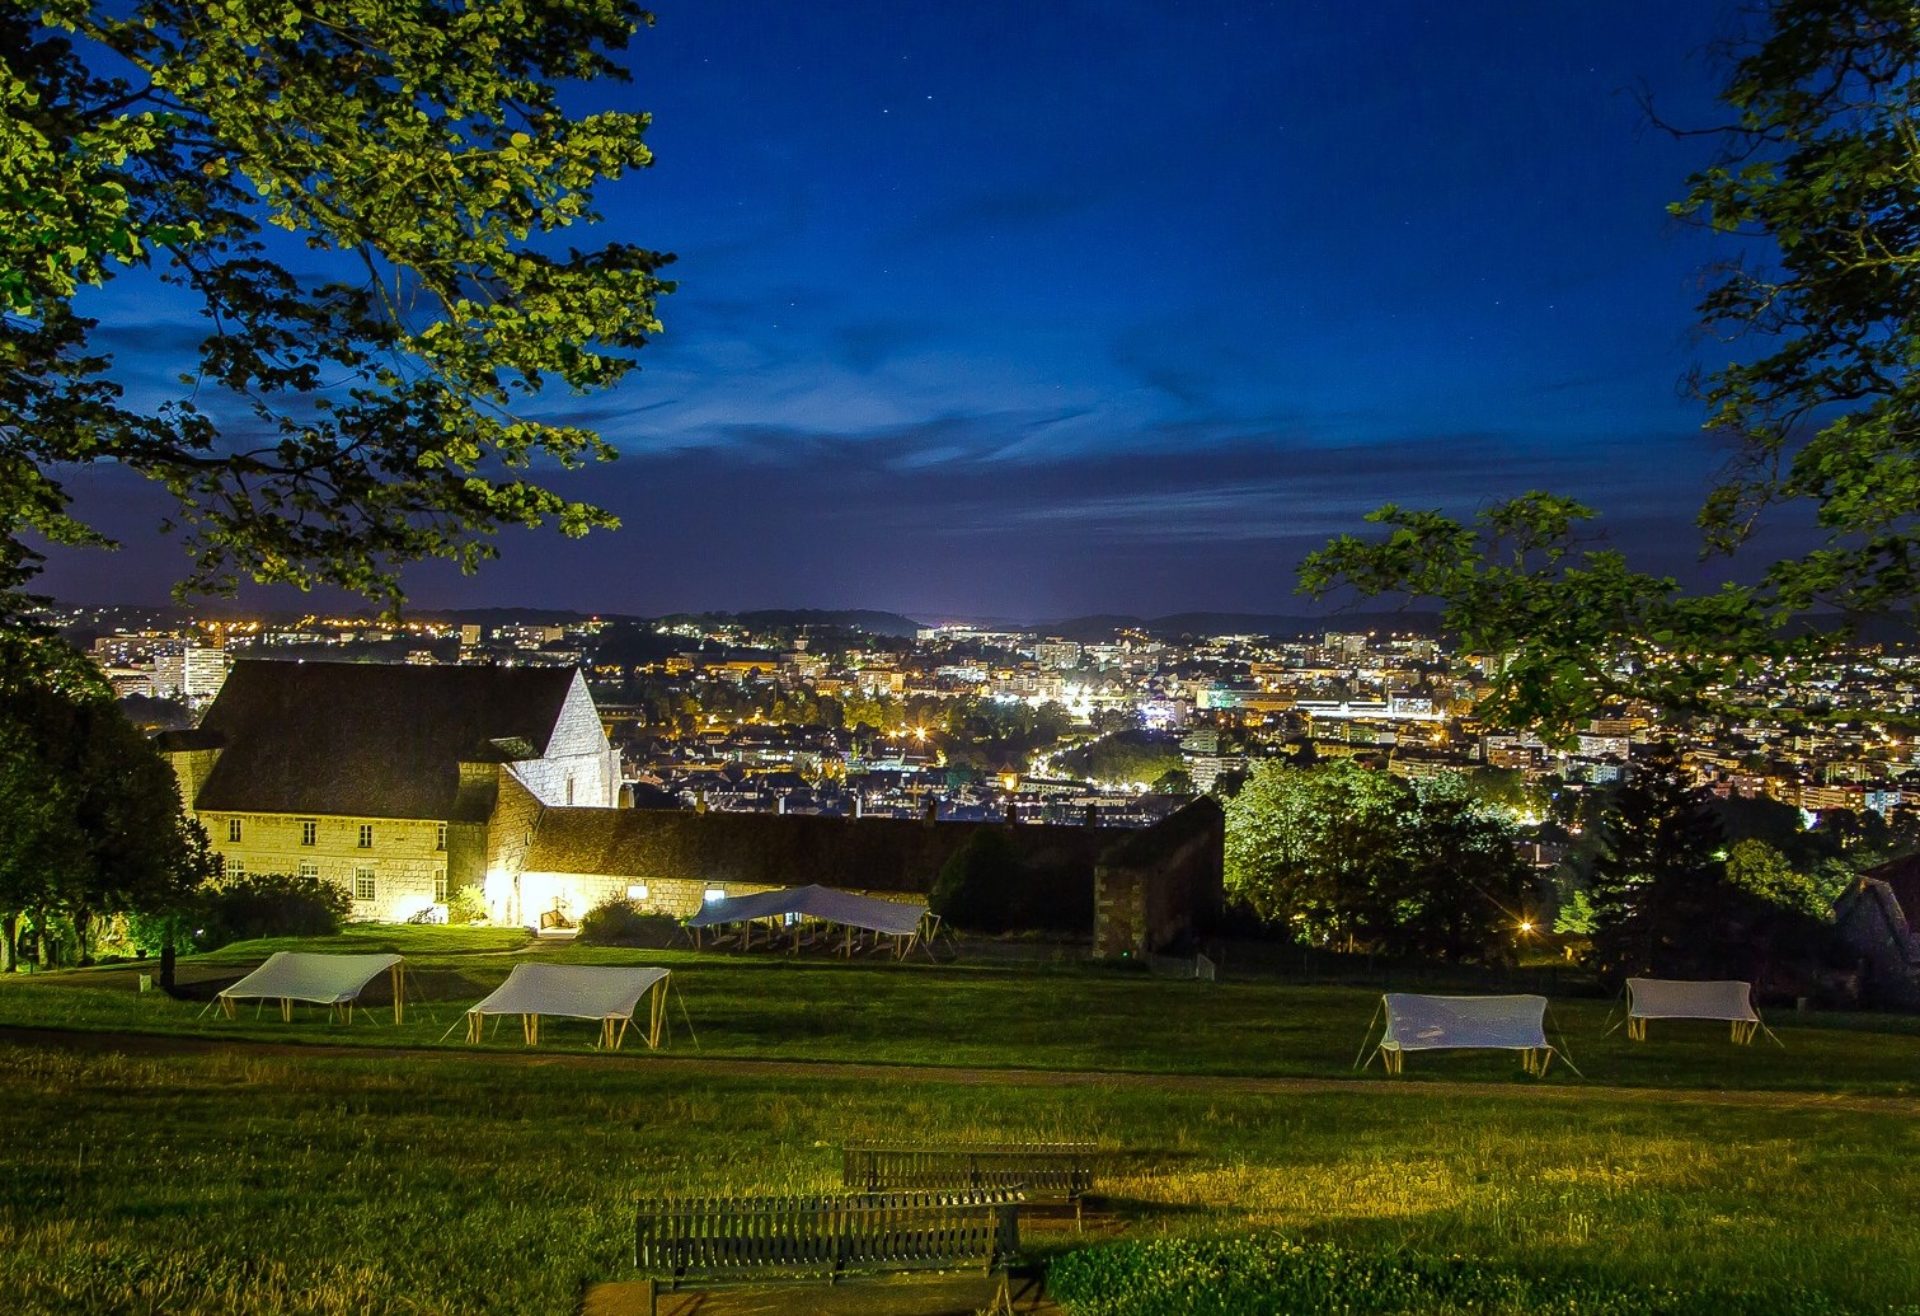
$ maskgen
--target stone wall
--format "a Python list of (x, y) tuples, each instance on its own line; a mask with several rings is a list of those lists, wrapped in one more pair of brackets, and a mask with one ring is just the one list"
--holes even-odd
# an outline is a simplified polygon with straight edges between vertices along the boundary
[(513, 767), (503, 767), (499, 773), (499, 786), (494, 808), (486, 826), (484, 895), (491, 920), (509, 925), (523, 923), (523, 914), (535, 907), (522, 900), (521, 879), (525, 857), (544, 805), (523, 783)]
[(177, 778), (183, 810), (191, 815), (201, 787), (211, 773), (221, 753), (218, 747), (196, 749), (165, 751), (163, 755), (169, 763)]
[[(311, 815), (258, 814), (202, 811), (196, 815), (207, 831), (214, 851), (230, 876), (241, 870), (250, 875), (309, 873), (340, 886), (352, 901), (350, 917), (357, 920), (403, 921), (438, 904), (436, 885), (450, 874), (450, 850), (441, 847), (440, 824), (430, 821)], [(373, 894), (369, 900), (359, 896), (355, 879), (362, 868), (372, 868)], [(361, 827), (371, 827), (371, 846), (359, 846)], [(303, 844), (304, 824), (313, 823), (314, 844)], [(230, 839), (234, 823), (239, 823), (239, 840)]]
[(1142, 832), (1107, 853), (1096, 867), (1094, 882), (1094, 954), (1099, 957), (1122, 958), (1184, 948), (1209, 931), (1221, 908), (1223, 897), (1224, 847), (1224, 816), (1218, 805), (1204, 796), (1158, 826)]
[[(541, 900), (540, 908), (550, 908), (556, 898), (570, 919), (577, 922), (588, 910), (609, 899), (630, 899), (646, 913), (684, 919), (698, 912), (712, 890), (727, 899), (781, 888), (777, 885), (735, 882), (708, 882), (684, 878), (645, 878), (594, 874), (529, 871), (522, 876), (522, 890), (529, 893), (528, 912), (538, 914), (533, 900)], [(871, 891), (845, 887), (858, 894), (905, 903), (918, 903), (923, 897), (898, 891)]]

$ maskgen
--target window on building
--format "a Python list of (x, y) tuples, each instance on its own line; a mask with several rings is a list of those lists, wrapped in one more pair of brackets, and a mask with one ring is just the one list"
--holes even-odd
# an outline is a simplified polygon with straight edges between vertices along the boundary
[(317, 879), (319, 875), (318, 865), (316, 861), (308, 860), (301, 860), (298, 866), (298, 875), (304, 879)]
[(300, 824), (301, 836), (301, 845), (309, 847), (315, 846), (317, 842), (317, 820), (301, 820)]
[(376, 897), (376, 886), (375, 871), (373, 865), (360, 865), (355, 868), (354, 883), (354, 898), (358, 901), (373, 901)]
[(445, 868), (438, 868), (434, 870), (433, 884), (433, 898), (435, 903), (442, 904), (446, 903), (448, 897), (447, 874)]
[(440, 851), (445, 851), (447, 847), (447, 826), (444, 822), (436, 825), (436, 835), (435, 850)]
[(358, 848), (372, 848), (373, 842), (373, 826), (369, 824), (360, 824), (358, 830)]
[(705, 889), (703, 897), (703, 903), (707, 903), (726, 899), (727, 894), (725, 887), (711, 886)]
[(246, 876), (246, 869), (244, 861), (233, 857), (228, 857), (224, 865), (224, 876), (228, 878), (240, 878)]
[(638, 901), (647, 899), (649, 895), (649, 887), (645, 882), (628, 885), (627, 896), (630, 901)]
[(575, 782), (573, 776), (567, 776), (565, 783), (565, 802), (568, 807), (574, 805), (575, 799)]
[(227, 830), (228, 834), (227, 838), (230, 843), (239, 843), (242, 839), (242, 820), (235, 818), (229, 820)]

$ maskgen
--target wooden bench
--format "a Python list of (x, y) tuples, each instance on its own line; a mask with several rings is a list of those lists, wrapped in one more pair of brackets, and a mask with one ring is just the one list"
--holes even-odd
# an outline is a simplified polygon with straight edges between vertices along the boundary
[(647, 1278), (649, 1312), (657, 1316), (660, 1285), (675, 1289), (692, 1280), (704, 1287), (797, 1280), (836, 1281), (844, 1277), (917, 1271), (974, 1270), (990, 1276), (1017, 1253), (1019, 1190), (1000, 1188), (989, 1191), (907, 1191), (783, 1197), (689, 1197), (639, 1201), (636, 1214), (635, 1263)]
[(1047, 1202), (1073, 1206), (1076, 1224), (1081, 1224), (1084, 1198), (1093, 1189), (1096, 1146), (1082, 1142), (1030, 1142), (1022, 1143), (930, 1144), (855, 1143), (843, 1146), (843, 1186), (865, 1192), (939, 1189), (980, 1191), (1019, 1188), (1028, 1202)]

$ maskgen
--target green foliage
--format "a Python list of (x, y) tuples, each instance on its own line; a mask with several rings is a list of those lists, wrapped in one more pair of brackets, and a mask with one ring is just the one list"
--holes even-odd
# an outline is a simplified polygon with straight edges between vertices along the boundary
[(1194, 793), (1196, 787), (1190, 772), (1183, 766), (1169, 768), (1152, 782), (1152, 789), (1155, 793), (1181, 795)]
[(489, 913), (483, 892), (478, 885), (469, 884), (456, 889), (449, 893), (447, 904), (447, 921), (449, 925), (462, 926), (483, 923), (489, 919)]
[(611, 896), (588, 911), (581, 919), (577, 940), (589, 945), (631, 946), (644, 944), (649, 938), (649, 929), (658, 922), (645, 914), (638, 905), (624, 897)]
[(958, 705), (950, 722), (948, 735), (941, 737), (940, 746), (954, 765), (989, 772), (1008, 770), (1025, 771), (1033, 756), (1056, 745), (1072, 726), (1071, 716), (1062, 704), (1049, 702), (1036, 709), (1023, 702), (1010, 703), (992, 700), (970, 700)]
[(1049, 1266), (1048, 1289), (1075, 1316), (1262, 1316), (1275, 1312), (1412, 1313), (1503, 1313), (1512, 1316), (1642, 1316), (1718, 1316), (1722, 1313), (1773, 1313), (1827, 1316), (1856, 1309), (1816, 1291), (1785, 1285), (1717, 1289), (1637, 1287), (1596, 1275), (1537, 1273), (1456, 1256), (1413, 1255), (1397, 1249), (1369, 1252), (1327, 1243), (1298, 1242), (1279, 1235), (1260, 1234), (1225, 1238), (1165, 1238), (1110, 1244), (1068, 1253)]
[(1831, 915), (1834, 901), (1844, 889), (1831, 890), (1814, 875), (1801, 872), (1778, 850), (1762, 841), (1751, 839), (1734, 843), (1727, 851), (1726, 878), (1730, 885), (1767, 904), (1798, 911), (1816, 919), (1826, 919)]
[(1596, 917), (1591, 898), (1585, 889), (1575, 888), (1566, 895), (1556, 915), (1553, 927), (1555, 932), (1563, 935), (1590, 936), (1596, 928)]
[(1725, 942), (1735, 916), (1736, 894), (1726, 881), (1722, 837), (1707, 792), (1692, 785), (1673, 745), (1656, 746), (1636, 761), (1631, 779), (1617, 794), (1604, 828), (1605, 848), (1595, 864), (1589, 892), (1594, 912), (1593, 951), (1598, 968), (1610, 982), (1645, 973), (1698, 977), (1724, 973)]
[(42, 955), (57, 924), (72, 931), (58, 941), (84, 959), (97, 915), (117, 913), (161, 913), (179, 906), (210, 866), (200, 827), (183, 817), (174, 773), (119, 710), (76, 652), (49, 641), (36, 647), (39, 661), (26, 669), (8, 669), (0, 677), (0, 969), (11, 969), (14, 938), (22, 917), (29, 917)]
[(998, 827), (982, 827), (944, 863), (929, 894), (929, 909), (958, 930), (997, 934), (1030, 923), (1034, 884), (1022, 857), (1008, 836)]
[(1269, 922), (1283, 923), (1311, 941), (1357, 944), (1394, 954), (1456, 959), (1504, 956), (1526, 897), (1530, 876), (1516, 854), (1510, 825), (1472, 801), (1463, 783), (1445, 778), (1417, 788), (1343, 760), (1302, 769), (1270, 760), (1257, 766), (1240, 792), (1227, 803), (1226, 888)]
[(1776, 849), (1752, 838), (1726, 849), (1710, 796), (1692, 785), (1674, 747), (1663, 744), (1636, 761), (1633, 777), (1615, 796), (1613, 811), (1604, 825), (1605, 850), (1595, 863), (1590, 885), (1593, 914), (1592, 947), (1594, 966), (1610, 984), (1637, 974), (1759, 980), (1802, 973), (1826, 955), (1829, 937), (1822, 925), (1844, 880), (1825, 868), (1817, 879), (1801, 873)]
[(197, 893), (186, 911), (193, 947), (206, 951), (238, 941), (272, 937), (320, 938), (338, 933), (352, 906), (346, 891), (339, 884), (312, 876), (261, 873), (208, 884)]
[[(540, 0), (474, 6), (442, 0), (323, 0), (304, 7), (250, 0), (208, 5), (177, 0), (0, 0), (0, 356), (0, 540), (17, 549), (22, 531), (70, 544), (107, 542), (71, 517), (62, 475), (70, 465), (111, 461), (164, 484), (194, 562), (185, 588), (228, 591), (244, 578), (309, 587), (328, 583), (397, 604), (401, 564), (438, 557), (469, 571), (495, 552), (487, 537), (502, 526), (553, 524), (573, 536), (615, 519), (527, 477), (534, 463), (570, 468), (614, 455), (593, 431), (527, 415), (526, 403), (553, 388), (572, 394), (617, 383), (651, 334), (666, 256), (626, 245), (570, 250), (564, 235), (596, 220), (595, 188), (650, 163), (644, 115), (615, 109), (574, 116), (560, 106), (561, 85), (624, 79), (617, 56), (649, 17), (628, 0)], [(199, 298), (206, 331), (195, 372), (157, 409), (126, 406), (93, 322), (74, 313), (76, 293), (143, 266)], [(289, 263), (288, 238), (308, 253)]]
[(1761, 582), (1688, 595), (1673, 578), (1634, 571), (1621, 553), (1583, 545), (1577, 532), (1592, 512), (1565, 497), (1536, 492), (1487, 509), (1469, 523), (1438, 512), (1385, 507), (1369, 519), (1388, 528), (1384, 538), (1340, 537), (1305, 560), (1299, 583), (1315, 596), (1338, 590), (1435, 598), (1465, 647), (1501, 659), (1482, 716), (1561, 738), (1623, 696), (1649, 699), (1669, 709), (1904, 722), (1901, 711), (1875, 706), (1748, 707), (1737, 684), (1768, 670), (1780, 684), (1831, 652), (1842, 634), (1814, 635), (1791, 627), (1798, 614), (1837, 606), (1850, 615), (1913, 609), (1920, 600), (1920, 371), (1920, 136), (1920, 9), (1901, 0), (1767, 0), (1764, 32), (1741, 52), (1721, 97), (1732, 112), (1719, 161), (1694, 176), (1673, 212), (1721, 232), (1761, 240), (1770, 249), (1758, 260), (1732, 260), (1715, 271), (1699, 310), (1716, 343), (1744, 334), (1752, 346), (1728, 356), (1700, 381), (1708, 427), (1736, 445), (1737, 461), (1707, 497), (1700, 518), (1709, 549), (1730, 551), (1748, 539), (1770, 506), (1789, 503), (1810, 514), (1825, 538), (1812, 552), (1773, 563)]
[(1059, 754), (1055, 760), (1066, 772), (1095, 782), (1119, 785), (1151, 785), (1171, 772), (1184, 771), (1184, 764), (1176, 740), (1167, 734), (1131, 729), (1110, 733), (1079, 748)]

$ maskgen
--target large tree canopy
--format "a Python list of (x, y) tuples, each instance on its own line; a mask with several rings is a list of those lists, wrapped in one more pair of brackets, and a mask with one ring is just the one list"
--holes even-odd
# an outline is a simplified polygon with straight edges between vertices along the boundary
[[(330, 583), (396, 604), (400, 564), (438, 557), (471, 569), (494, 551), (487, 536), (503, 526), (553, 524), (573, 535), (615, 520), (538, 482), (530, 464), (573, 466), (614, 455), (593, 431), (539, 416), (537, 394), (603, 388), (621, 379), (652, 332), (665, 255), (625, 245), (570, 249), (561, 231), (595, 220), (594, 187), (650, 162), (642, 113), (568, 114), (560, 103), (566, 84), (626, 77), (616, 58), (648, 16), (627, 0), (528, 0), (470, 5), (452, 0), (47, 0), (0, 0), (0, 534), (19, 565), (24, 533), (67, 544), (106, 541), (73, 517), (60, 471), (71, 464), (114, 462), (166, 485), (193, 562), (185, 587), (220, 592), (247, 578), (306, 587)], [(163, 405), (127, 400), (84, 302), (89, 288), (144, 265), (188, 293), (205, 315), (196, 373)]]
[[(1751, 242), (1747, 256), (1718, 270), (1699, 309), (1717, 341), (1731, 341), (1730, 361), (1700, 378), (1710, 428), (1734, 443), (1738, 457), (1707, 497), (1700, 518), (1707, 550), (1730, 551), (1747, 540), (1765, 509), (1782, 503), (1808, 508), (1822, 538), (1810, 552), (1773, 563), (1758, 583), (1689, 595), (1672, 578), (1635, 571), (1621, 552), (1585, 547), (1579, 531), (1593, 512), (1573, 500), (1539, 492), (1483, 511), (1475, 520), (1389, 506), (1370, 519), (1389, 528), (1385, 538), (1342, 536), (1306, 560), (1300, 583), (1316, 595), (1349, 588), (1364, 596), (1398, 593), (1436, 599), (1466, 646), (1505, 657), (1485, 712), (1495, 719), (1563, 733), (1622, 695), (1645, 696), (1673, 709), (1738, 709), (1737, 685), (1765, 668), (1778, 673), (1818, 659), (1835, 641), (1795, 626), (1810, 609), (1850, 616), (1914, 609), (1920, 596), (1920, 196), (1920, 9), (1907, 0), (1769, 0), (1766, 33), (1735, 62), (1722, 97), (1732, 112), (1718, 162), (1694, 176), (1674, 213)], [(1833, 716), (1876, 716), (1877, 709), (1834, 708)]]
[(1471, 799), (1466, 785), (1452, 775), (1413, 786), (1345, 760), (1302, 769), (1269, 759), (1257, 765), (1226, 807), (1225, 881), (1228, 891), (1264, 919), (1280, 924), (1309, 942), (1362, 946), (1391, 954), (1455, 960), (1500, 958), (1509, 952), (1526, 905), (1532, 877), (1518, 857), (1510, 825)]

